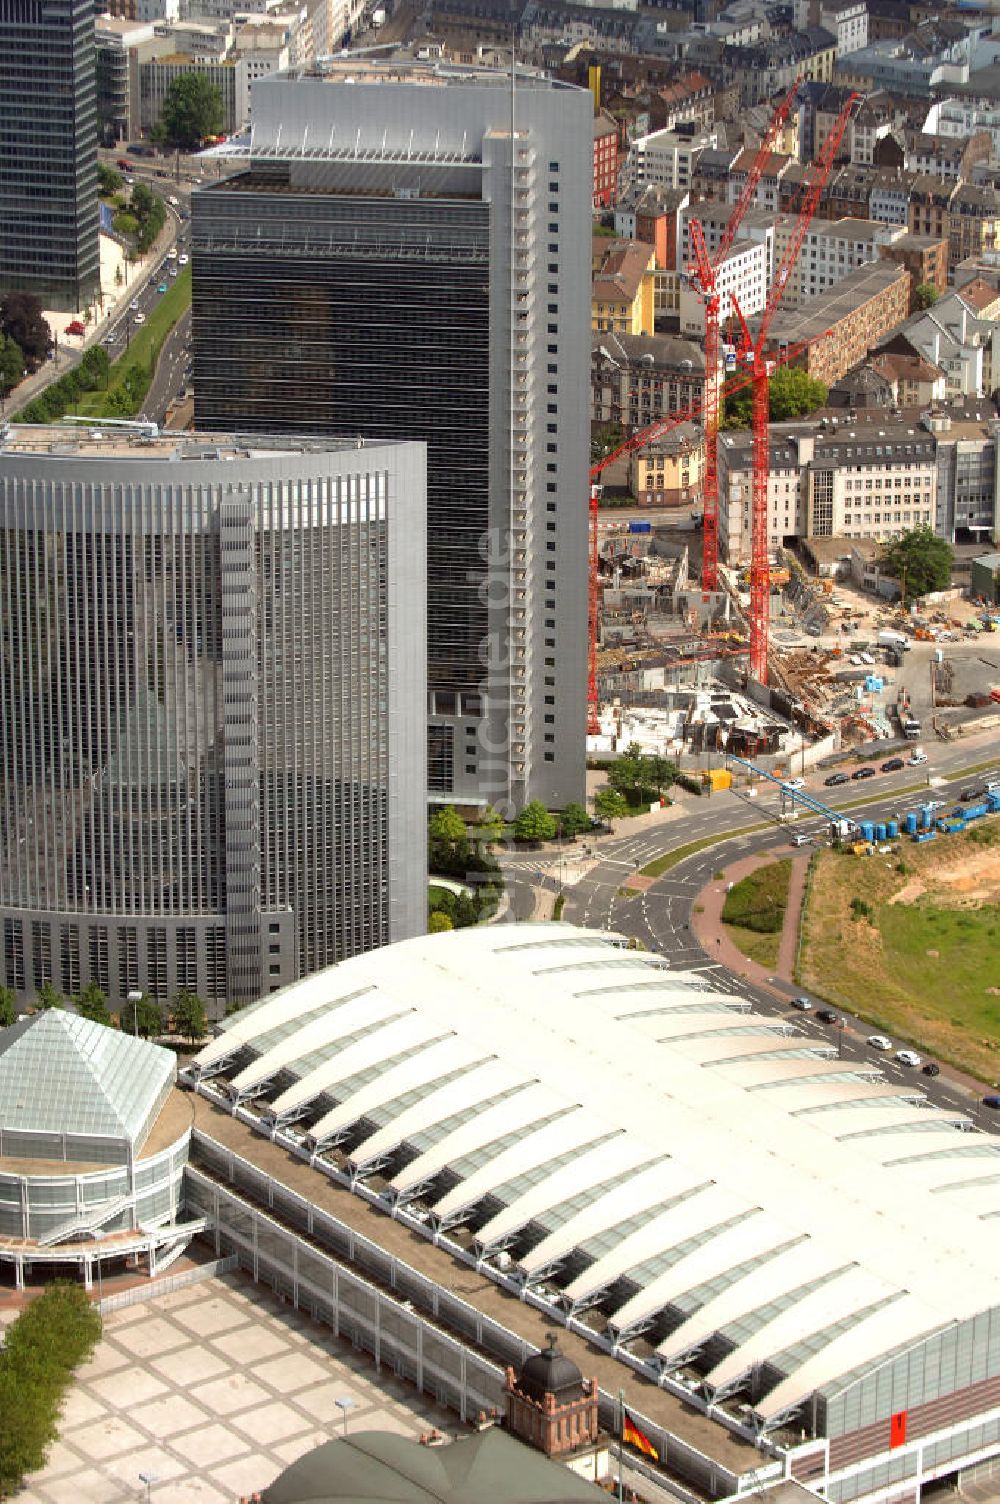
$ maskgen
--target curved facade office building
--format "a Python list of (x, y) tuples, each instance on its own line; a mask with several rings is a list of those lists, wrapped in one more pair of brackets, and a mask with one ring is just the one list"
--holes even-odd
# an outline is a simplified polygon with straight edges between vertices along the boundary
[(344, 957), (424, 930), (426, 898), (423, 727), (425, 699), (425, 453), (422, 444), (154, 433), (25, 427), (7, 430), (0, 440), (0, 979), (28, 1001), (46, 981), (68, 996), (94, 980), (118, 1007), (134, 989), (166, 1002), (180, 987), (194, 988), (216, 1014)]

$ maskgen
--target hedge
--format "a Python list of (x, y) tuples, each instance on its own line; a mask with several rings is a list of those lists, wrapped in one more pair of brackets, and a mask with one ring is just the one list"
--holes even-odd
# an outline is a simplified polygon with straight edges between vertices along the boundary
[(75, 1368), (88, 1357), (101, 1334), (101, 1320), (82, 1287), (68, 1282), (56, 1282), (32, 1302), (8, 1329), (0, 1360), (0, 1498), (10, 1497), (21, 1488), (25, 1476), (43, 1466), (49, 1446), (56, 1436), (62, 1400)]

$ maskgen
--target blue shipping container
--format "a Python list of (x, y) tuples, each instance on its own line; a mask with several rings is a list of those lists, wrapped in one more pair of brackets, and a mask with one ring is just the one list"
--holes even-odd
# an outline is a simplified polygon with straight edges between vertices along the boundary
[(863, 839), (867, 842), (872, 842), (874, 838), (874, 826), (872, 821), (862, 821), (861, 828)]
[(991, 812), (987, 803), (963, 807), (961, 811), (963, 817), (967, 821), (983, 817)]
[(931, 829), (922, 831), (914, 836), (914, 840), (918, 843), (923, 843), (935, 838), (937, 834), (936, 830)]

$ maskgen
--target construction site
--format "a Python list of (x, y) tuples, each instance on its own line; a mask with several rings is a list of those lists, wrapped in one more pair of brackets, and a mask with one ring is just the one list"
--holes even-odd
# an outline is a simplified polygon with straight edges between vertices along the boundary
[[(709, 254), (699, 220), (690, 220), (690, 283), (700, 294), (705, 312), (705, 381), (702, 401), (635, 431), (591, 466), (590, 633), (588, 751), (599, 755), (635, 745), (676, 755), (717, 751), (751, 757), (800, 758), (801, 768), (853, 748), (936, 735), (945, 738), (997, 712), (1000, 699), (1000, 638), (991, 635), (999, 623), (956, 588), (925, 604), (925, 615), (904, 612), (893, 589), (868, 588), (871, 563), (845, 581), (845, 539), (802, 539), (812, 574), (797, 555), (773, 548), (768, 517), (770, 471), (769, 382), (774, 369), (793, 360), (803, 347), (772, 349), (769, 332), (858, 96), (849, 97), (801, 188), (800, 205), (761, 314), (750, 328), (733, 293), (722, 304), (715, 273), (734, 243), (776, 137), (796, 99), (797, 83), (778, 106), (715, 253)], [(601, 508), (604, 479), (646, 446), (695, 421), (704, 433), (702, 511), (682, 517)], [(719, 560), (719, 416), (726, 398), (749, 387), (752, 399), (752, 483), (750, 563), (745, 569), (729, 568)]]

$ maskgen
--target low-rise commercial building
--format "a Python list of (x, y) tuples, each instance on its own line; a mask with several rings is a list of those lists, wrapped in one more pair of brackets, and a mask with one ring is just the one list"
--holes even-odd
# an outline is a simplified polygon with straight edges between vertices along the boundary
[(618, 423), (631, 432), (665, 416), (687, 411), (702, 400), (704, 384), (704, 351), (700, 342), (659, 335), (647, 337), (602, 334), (594, 337), (592, 349), (591, 380), (591, 418), (594, 423)]
[[(955, 536), (956, 502), (938, 508), (940, 444), (936, 433), (916, 416), (898, 418), (885, 411), (875, 410), (846, 417), (771, 426), (768, 544), (773, 550), (804, 537), (886, 540), (920, 525), (936, 528), (946, 536)], [(720, 549), (732, 565), (749, 562), (752, 494), (752, 440), (749, 432), (723, 432), (719, 445)], [(963, 519), (972, 513), (973, 473), (990, 477), (979, 486), (995, 497), (995, 439), (982, 424), (978, 435), (969, 437), (977, 457), (974, 465), (968, 452), (963, 457), (963, 481), (951, 483), (956, 497), (961, 490)], [(942, 462), (956, 475), (954, 457)]]
[(630, 460), (630, 489), (640, 506), (653, 507), (688, 508), (701, 502), (704, 467), (704, 432), (696, 423), (686, 423), (633, 453)]
[(619, 165), (618, 156), (618, 127), (615, 121), (602, 112), (595, 115), (593, 125), (593, 207), (595, 212), (610, 207), (616, 195)]
[(771, 324), (771, 343), (780, 350), (808, 340), (812, 343), (794, 359), (794, 363), (829, 386), (862, 361), (878, 341), (905, 321), (910, 305), (910, 274), (904, 267), (878, 260), (847, 274), (828, 291), (805, 303), (800, 310), (778, 311)]
[(596, 332), (609, 332), (635, 335), (652, 334), (654, 329), (654, 281), (655, 253), (653, 247), (639, 242), (610, 242), (597, 237), (594, 243), (594, 273), (592, 287), (592, 329)]
[[(904, 232), (901, 227), (863, 218), (844, 218), (836, 220), (814, 220), (807, 231), (787, 283), (783, 297), (783, 306), (793, 308), (800, 304), (808, 304), (834, 287), (850, 273), (861, 267), (878, 261), (881, 247), (891, 243)], [(795, 229), (795, 219), (783, 216), (778, 222), (776, 233), (776, 256), (779, 262)]]
[(938, 238), (907, 232), (880, 244), (878, 250), (880, 258), (902, 265), (909, 272), (911, 280), (911, 312), (918, 288), (931, 286), (939, 296), (948, 290), (948, 240), (943, 237)]
[(701, 152), (717, 146), (718, 136), (715, 131), (698, 131), (692, 126), (687, 129), (680, 125), (676, 130), (661, 130), (638, 138), (631, 143), (623, 169), (624, 180), (631, 185), (657, 184), (669, 188), (691, 188), (695, 165)]

